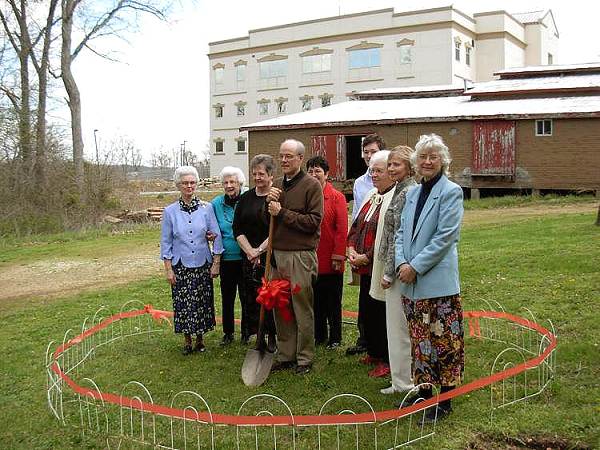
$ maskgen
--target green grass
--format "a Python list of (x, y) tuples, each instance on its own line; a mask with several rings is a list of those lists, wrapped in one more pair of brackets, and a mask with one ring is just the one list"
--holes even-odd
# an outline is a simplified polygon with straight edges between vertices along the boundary
[(543, 206), (557, 206), (573, 204), (580, 204), (597, 203), (597, 199), (592, 194), (582, 195), (569, 195), (561, 196), (552, 194), (541, 196), (524, 195), (522, 196), (512, 195), (497, 197), (489, 197), (476, 200), (464, 200), (465, 210), (493, 209), (502, 208), (528, 206), (536, 205)]
[[(600, 442), (598, 420), (600, 397), (597, 310), (600, 303), (600, 227), (594, 226), (595, 214), (573, 214), (524, 220), (514, 224), (490, 225), (464, 228), (461, 239), (460, 256), (464, 309), (486, 309), (484, 300), (501, 302), (508, 311), (523, 315), (522, 307), (528, 307), (540, 320), (551, 319), (558, 332), (557, 375), (548, 390), (539, 397), (497, 412), (492, 423), (489, 419), (489, 390), (473, 392), (456, 400), (454, 414), (437, 426), (437, 436), (420, 444), (418, 448), (437, 449), (442, 448), (463, 449), (473, 442), (487, 442), (482, 448), (492, 448), (490, 441), (510, 437), (524, 440), (529, 437), (562, 438), (572, 447), (579, 445), (596, 449)], [(295, 414), (316, 414), (325, 400), (338, 393), (350, 392), (362, 395), (378, 409), (391, 409), (394, 400), (377, 393), (384, 382), (367, 378), (365, 368), (339, 351), (318, 350), (313, 372), (303, 378), (287, 373), (272, 374), (265, 385), (258, 389), (249, 389), (242, 384), (239, 375), (246, 348), (237, 343), (225, 348), (219, 348), (220, 330), (207, 334), (208, 353), (186, 357), (179, 355), (180, 339), (165, 327), (165, 332), (151, 337), (138, 336), (99, 349), (96, 355), (75, 378), (84, 385), (83, 377), (91, 377), (103, 390), (118, 393), (129, 380), (138, 380), (146, 385), (157, 403), (167, 404), (175, 392), (187, 389), (200, 393), (216, 413), (235, 414), (243, 401), (253, 394), (265, 392), (284, 397)], [(24, 300), (18, 307), (0, 311), (0, 342), (3, 359), (0, 365), (1, 415), (0, 441), (5, 448), (106, 448), (106, 442), (95, 436), (82, 437), (78, 429), (72, 426), (62, 427), (47, 410), (45, 394), (44, 353), (49, 340), (61, 341), (67, 328), (79, 329), (84, 317), (92, 315), (103, 304), (116, 313), (125, 300), (135, 300), (170, 310), (170, 294), (163, 279), (147, 279), (122, 287), (47, 301)], [(88, 239), (49, 239), (33, 253), (28, 245), (13, 244), (9, 261), (24, 261), (38, 257), (44, 247), (57, 245), (63, 255), (85, 252), (88, 241), (108, 246), (149, 244), (157, 241), (157, 228), (119, 236), (106, 234)], [(467, 338), (466, 381), (489, 374), (492, 361), (502, 346)], [(315, 448), (316, 429), (299, 429), (297, 439), (298, 448)], [(234, 429), (217, 427), (217, 448), (233, 448)], [(357, 289), (345, 286), (344, 308), (356, 309)], [(344, 326), (344, 342), (349, 345), (355, 337), (354, 326)], [(379, 430), (380, 444), (389, 444), (390, 428), (384, 427)], [(119, 414), (109, 407), (113, 429), (118, 428)], [(289, 435), (282, 429), (280, 446), (288, 448)], [(169, 423), (160, 418), (156, 427), (164, 431)], [(67, 415), (67, 422), (79, 423), (77, 415)], [(369, 445), (368, 430), (362, 430), (366, 449)], [(327, 430), (326, 442), (332, 442), (331, 430)], [(141, 392), (131, 390), (124, 393), (131, 396)]]
[(31, 262), (52, 257), (95, 257), (109, 256), (115, 253), (126, 253), (141, 245), (146, 246), (156, 245), (160, 225), (155, 223), (146, 224), (127, 224), (116, 226), (105, 226), (78, 231), (74, 231), (56, 234), (42, 235), (35, 235), (18, 238), (8, 238), (0, 240), (0, 267), (8, 263)]

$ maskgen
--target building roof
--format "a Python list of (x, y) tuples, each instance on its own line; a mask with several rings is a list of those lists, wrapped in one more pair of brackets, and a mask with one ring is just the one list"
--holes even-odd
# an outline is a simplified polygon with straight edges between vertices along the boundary
[(548, 11), (549, 10), (540, 10), (536, 11), (517, 13), (510, 13), (512, 16), (524, 24), (539, 23), (544, 18)]
[(517, 78), (503, 79), (477, 83), (474, 87), (465, 91), (465, 95), (475, 96), (479, 97), (486, 96), (502, 95), (513, 94), (539, 94), (555, 92), (557, 93), (576, 92), (589, 92), (600, 91), (600, 71), (597, 73), (588, 73), (564, 76), (562, 75), (551, 75), (543, 77), (527, 78)]
[(351, 97), (355, 99), (362, 100), (384, 98), (388, 99), (395, 98), (428, 97), (438, 96), (461, 95), (465, 90), (464, 85), (448, 85), (413, 86), (409, 87), (396, 87), (378, 88), (352, 93)]
[(502, 79), (521, 77), (547, 76), (551, 74), (561, 74), (588, 73), (600, 73), (600, 62), (589, 62), (587, 63), (552, 65), (532, 66), (506, 69), (495, 72), (494, 75), (498, 76)]
[(249, 131), (283, 129), (314, 128), (328, 126), (346, 126), (376, 124), (414, 123), (423, 122), (441, 122), (482, 119), (516, 119), (600, 117), (600, 94), (591, 96), (572, 96), (541, 98), (529, 98), (471, 101), (471, 96), (396, 99), (388, 100), (349, 101), (301, 113), (293, 114), (246, 125), (239, 129)]

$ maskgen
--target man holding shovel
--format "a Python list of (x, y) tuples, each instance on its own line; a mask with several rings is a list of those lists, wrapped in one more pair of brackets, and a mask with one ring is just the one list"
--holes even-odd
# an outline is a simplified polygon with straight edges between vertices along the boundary
[(275, 318), (278, 341), (278, 350), (277, 361), (272, 370), (295, 369), (297, 374), (307, 374), (311, 369), (315, 351), (313, 300), (313, 284), (316, 280), (318, 267), (316, 253), (320, 232), (320, 225), (323, 213), (323, 197), (321, 185), (318, 181), (301, 170), (305, 149), (302, 143), (293, 139), (288, 139), (281, 144), (279, 152), (279, 161), (284, 177), (275, 181), (267, 197), (268, 211), (274, 218), (274, 227), (272, 239), (273, 257), (272, 279), (288, 279), (292, 286), (298, 285), (300, 290), (292, 294), (290, 305), (292, 311), (291, 320), (275, 308)]

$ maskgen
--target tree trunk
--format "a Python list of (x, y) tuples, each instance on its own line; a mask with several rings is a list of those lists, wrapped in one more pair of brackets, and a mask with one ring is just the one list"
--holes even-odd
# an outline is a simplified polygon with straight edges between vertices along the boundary
[(72, 62), (73, 58), (71, 52), (72, 29), (73, 23), (73, 14), (76, 3), (72, 0), (62, 0), (62, 38), (61, 61), (61, 75), (68, 97), (68, 104), (71, 115), (71, 124), (73, 155), (73, 160), (75, 175), (75, 182), (82, 200), (84, 195), (84, 169), (83, 152), (84, 148), (82, 136), (81, 113), (81, 100), (79, 90), (71, 69)]
[(36, 145), (35, 172), (38, 187), (45, 189), (48, 183), (46, 169), (47, 122), (46, 122), (48, 71), (50, 47), (52, 40), (52, 29), (56, 7), (59, 0), (51, 0), (49, 5), (46, 26), (44, 33), (42, 54), (39, 67), (36, 67), (39, 82), (38, 101), (36, 132)]

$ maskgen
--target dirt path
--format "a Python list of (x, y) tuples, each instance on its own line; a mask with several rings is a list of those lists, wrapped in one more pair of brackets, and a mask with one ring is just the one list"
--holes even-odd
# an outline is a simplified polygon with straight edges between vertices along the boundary
[[(18, 299), (48, 298), (111, 287), (154, 276), (162, 277), (162, 265), (158, 259), (156, 247), (150, 247), (139, 249), (133, 257), (129, 248), (121, 254), (115, 252), (109, 257), (90, 259), (85, 258), (64, 260), (56, 258), (0, 267), (0, 301), (4, 306)], [(595, 212), (598, 208), (596, 203), (549, 206), (537, 205), (528, 207), (467, 211), (464, 220), (466, 226), (513, 222), (529, 218), (553, 214), (571, 214)]]

